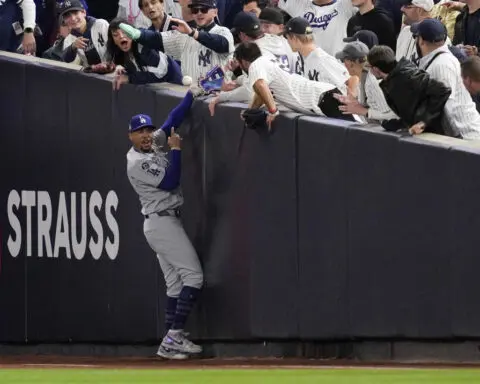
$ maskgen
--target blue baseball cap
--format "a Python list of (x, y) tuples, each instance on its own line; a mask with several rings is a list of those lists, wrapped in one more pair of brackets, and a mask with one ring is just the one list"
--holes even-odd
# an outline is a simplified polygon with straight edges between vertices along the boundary
[(343, 39), (343, 41), (348, 43), (356, 41), (360, 41), (363, 43), (370, 49), (375, 46), (380, 44), (379, 43), (379, 42), (377, 34), (371, 31), (367, 30), (358, 30), (353, 36), (349, 37)]
[(447, 30), (445, 26), (442, 22), (437, 19), (429, 18), (417, 23), (411, 25), (411, 31), (414, 37), (421, 36), (423, 40), (434, 43), (439, 42), (445, 41), (447, 38)]
[(129, 128), (129, 132), (133, 132), (143, 128), (147, 128), (148, 127), (154, 129), (156, 128), (153, 124), (150, 116), (143, 114), (139, 114), (132, 117), (130, 123)]

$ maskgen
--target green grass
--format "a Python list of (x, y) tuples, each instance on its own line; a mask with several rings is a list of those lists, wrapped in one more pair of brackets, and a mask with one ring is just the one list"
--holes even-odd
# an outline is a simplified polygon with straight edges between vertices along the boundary
[(308, 383), (335, 384), (364, 384), (385, 383), (390, 384), (419, 383), (423, 384), (460, 383), (480, 383), (480, 370), (466, 369), (447, 370), (415, 369), (410, 370), (370, 369), (280, 369), (262, 370), (246, 369), (242, 370), (232, 369), (223, 370), (217, 369), (188, 369), (184, 370), (178, 369), (173, 370), (163, 369), (154, 370), (148, 369), (121, 369), (117, 370), (109, 369), (6, 369), (0, 371), (0, 384), (21, 383), (43, 384), (94, 383), (114, 384), (118, 383), (193, 384), (241, 384), (245, 383), (282, 384), (287, 383), (304, 384)]

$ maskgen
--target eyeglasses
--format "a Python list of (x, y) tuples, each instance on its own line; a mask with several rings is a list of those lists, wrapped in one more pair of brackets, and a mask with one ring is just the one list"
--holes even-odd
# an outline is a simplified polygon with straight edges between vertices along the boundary
[(205, 7), (199, 7), (197, 8), (192, 8), (191, 10), (192, 14), (196, 14), (200, 12), (204, 14), (207, 14), (210, 9), (211, 8)]

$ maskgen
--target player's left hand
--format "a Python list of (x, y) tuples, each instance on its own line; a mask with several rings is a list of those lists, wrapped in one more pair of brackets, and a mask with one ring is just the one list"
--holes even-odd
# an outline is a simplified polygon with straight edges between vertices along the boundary
[(409, 128), (409, 133), (412, 135), (416, 135), (420, 134), (425, 130), (426, 126), (427, 125), (423, 122), (420, 122), (413, 125)]
[(117, 74), (114, 79), (113, 84), (113, 89), (118, 91), (122, 85), (122, 84), (126, 84), (129, 83), (129, 80), (127, 75), (123, 74)]
[(178, 25), (172, 27), (172, 29), (176, 30), (181, 33), (185, 34), (189, 34), (192, 32), (192, 28), (183, 20), (175, 18), (170, 19)]
[(34, 55), (36, 52), (36, 43), (34, 35), (34, 33), (24, 33), (23, 37), (23, 41), (22, 44), (24, 53), (28, 55)]

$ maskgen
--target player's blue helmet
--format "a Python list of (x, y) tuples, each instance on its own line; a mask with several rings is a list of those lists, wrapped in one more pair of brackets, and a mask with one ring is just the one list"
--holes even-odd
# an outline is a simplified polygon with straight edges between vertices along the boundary
[(148, 127), (153, 129), (157, 128), (153, 125), (151, 117), (145, 114), (139, 114), (132, 117), (130, 123), (129, 128), (129, 132), (133, 132), (140, 129)]

